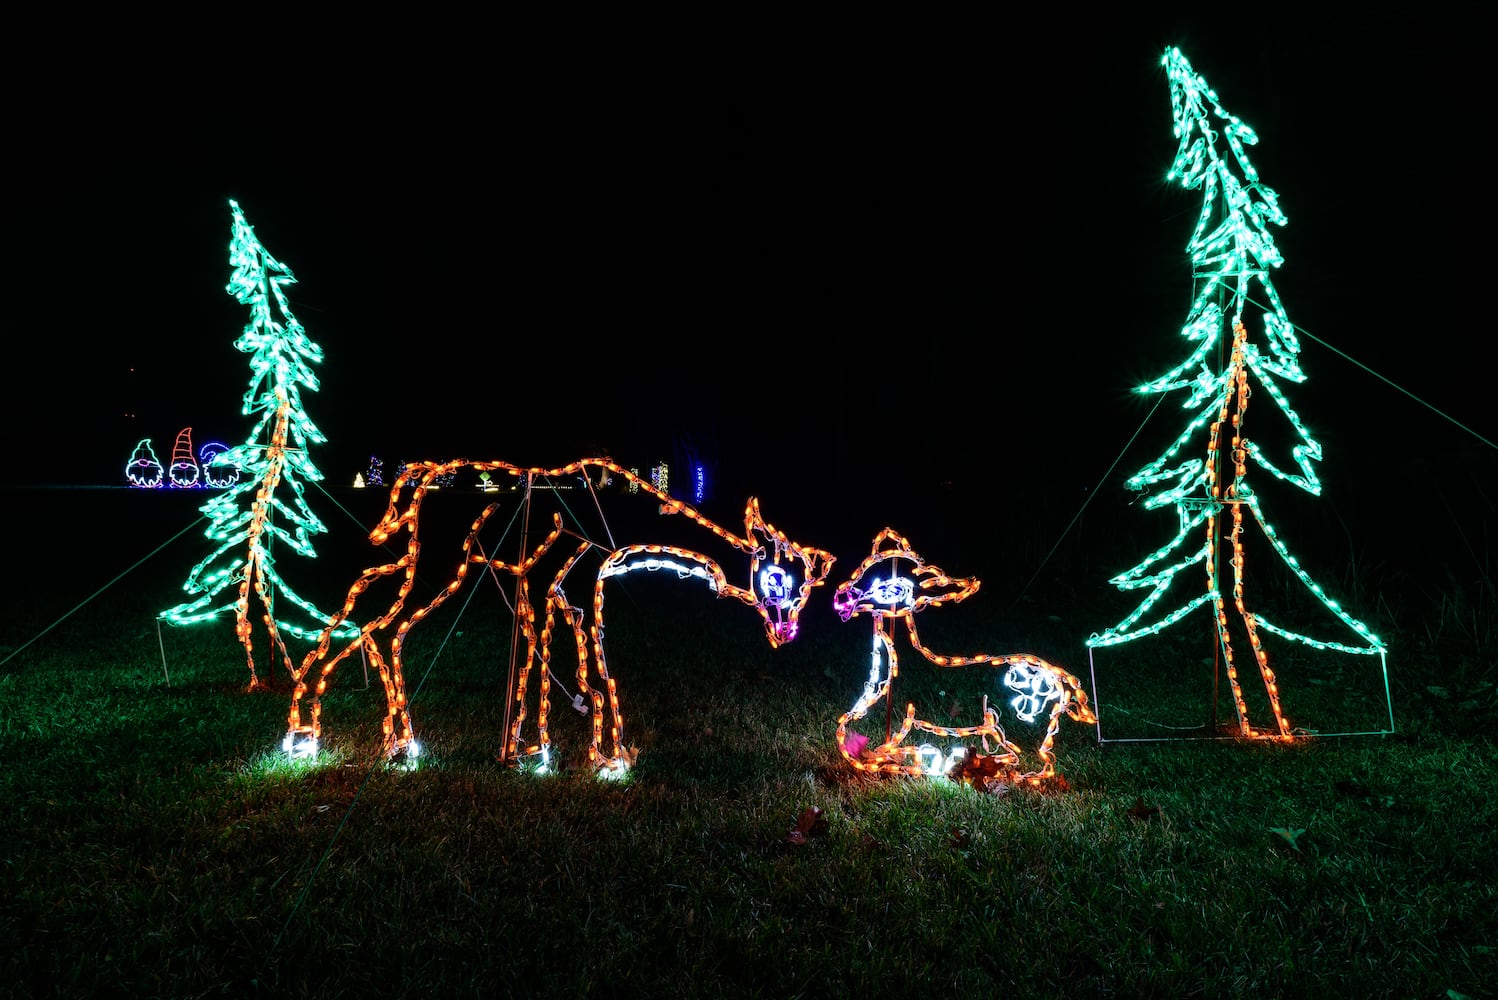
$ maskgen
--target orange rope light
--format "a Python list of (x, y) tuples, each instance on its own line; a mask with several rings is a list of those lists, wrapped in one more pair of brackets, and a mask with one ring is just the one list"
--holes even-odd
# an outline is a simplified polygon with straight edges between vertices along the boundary
[[(346, 600), (293, 675), (294, 684), (284, 748), (295, 757), (314, 754), (322, 735), (321, 704), (338, 663), (360, 648), (377, 669), (385, 691), (384, 750), (391, 758), (419, 755), (406, 695), (404, 645), (411, 629), (461, 589), (473, 568), (516, 581), (516, 621), (527, 645), (524, 660), (513, 680), (503, 760), (548, 768), (551, 748), (550, 719), (552, 640), (559, 627), (572, 631), (579, 696), (592, 714), (592, 737), (587, 753), (590, 764), (604, 774), (623, 774), (635, 757), (625, 740), (617, 686), (609, 671), (604, 639), (605, 582), (634, 571), (665, 571), (701, 581), (720, 597), (734, 598), (757, 611), (772, 649), (796, 639), (799, 616), (813, 589), (823, 583), (835, 559), (829, 552), (797, 544), (762, 518), (757, 497), (747, 500), (743, 534), (727, 530), (650, 482), (604, 458), (588, 458), (555, 468), (522, 467), (500, 461), (413, 462), (406, 465), (391, 487), (386, 513), (369, 535), (373, 543), (382, 544), (407, 531), (407, 550), (396, 561), (365, 570), (348, 589)], [(433, 484), (461, 470), (513, 478), (528, 504), (535, 481), (580, 477), (590, 484), (609, 474), (625, 479), (628, 492), (646, 494), (657, 502), (660, 515), (680, 515), (748, 559), (747, 587), (730, 582), (721, 564), (704, 553), (665, 544), (596, 542), (565, 529), (561, 513), (553, 513), (551, 531), (514, 563), (488, 555), (478, 541), (481, 532), (500, 504), (490, 502), (473, 522), (462, 545), (454, 575), (429, 603), (412, 611), (405, 606), (415, 582), (420, 549), (418, 529), (423, 500)], [(400, 579), (397, 595), (386, 611), (364, 622), (353, 640), (335, 649), (333, 642), (340, 625), (351, 620), (360, 598), (373, 584), (388, 577)], [(565, 535), (579, 539), (535, 596), (532, 574)], [(568, 597), (567, 584), (577, 573), (592, 581), (592, 600), (588, 610)], [(527, 735), (529, 685), (533, 673), (539, 673), (533, 738)], [(604, 747), (605, 708), (608, 715), (608, 748)]]
[[(837, 741), (841, 755), (855, 770), (875, 774), (966, 776), (1034, 786), (1061, 781), (1053, 750), (1062, 715), (1080, 723), (1097, 722), (1078, 677), (1030, 653), (947, 656), (930, 650), (919, 637), (913, 616), (927, 608), (963, 601), (979, 590), (979, 579), (951, 577), (919, 556), (904, 537), (887, 527), (874, 538), (871, 552), (834, 594), (834, 608), (844, 621), (866, 613), (874, 622), (870, 677), (854, 706), (837, 720)], [(917, 717), (915, 704), (908, 703), (899, 729), (886, 728), (885, 741), (875, 744), (861, 733), (849, 731), (849, 723), (863, 719), (874, 705), (884, 701), (887, 711), (893, 704), (892, 688), (900, 669), (893, 624), (903, 620), (911, 647), (942, 669), (984, 664), (1006, 668), (1002, 686), (1015, 693), (1009, 702), (1018, 720), (1031, 724), (1045, 713), (1045, 732), (1033, 752), (1040, 767), (1027, 767), (1023, 750), (1006, 736), (995, 710), (984, 697), (981, 722), (968, 726), (945, 726)], [(906, 741), (913, 731), (963, 743), (948, 750), (928, 742), (917, 745)], [(889, 576), (869, 576), (880, 566), (888, 566)], [(976, 740), (979, 750), (976, 754), (970, 742)], [(911, 565), (902, 573), (901, 562)]]
[[(1223, 395), (1217, 419), (1210, 426), (1210, 448), (1215, 452), (1219, 447), (1225, 423), (1230, 429), (1229, 451), (1234, 474), (1225, 487), (1217, 481), (1216, 464), (1209, 465), (1207, 482), (1212, 498), (1231, 510), (1231, 527), (1228, 532), (1233, 551), (1231, 556), (1233, 605), (1244, 625), (1268, 699), (1275, 724), (1274, 732), (1267, 733), (1251, 724), (1228, 629), (1228, 617), (1216, 571), (1215, 554), (1210, 547), (1206, 563), (1209, 590), (1213, 594), (1222, 654), (1242, 737), (1293, 740), (1290, 723), (1283, 714), (1276, 678), (1259, 638), (1256, 616), (1248, 610), (1244, 597), (1245, 556), (1243, 542), (1243, 518), (1239, 485), (1245, 482), (1247, 454), (1242, 438), (1242, 428), (1250, 393), (1244, 354), (1248, 331), (1240, 321), (1235, 324), (1229, 374), (1232, 391)], [(1208, 513), (1206, 531), (1209, 547), (1217, 536), (1217, 511), (1212, 509)]]

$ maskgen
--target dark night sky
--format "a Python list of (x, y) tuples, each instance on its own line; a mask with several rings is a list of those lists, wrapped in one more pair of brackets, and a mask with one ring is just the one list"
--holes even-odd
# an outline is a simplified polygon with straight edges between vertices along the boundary
[[(1371, 369), (1492, 440), (1485, 245), (1494, 226), (1489, 145), (1491, 5), (1437, 2), (1384, 13), (1349, 4), (1281, 16), (1270, 7), (1205, 23), (1193, 6), (1141, 19), (1065, 5), (1021, 20), (777, 33), (719, 56), (704, 41), (688, 59), (622, 46), (606, 58), (569, 40), (428, 43), (416, 59), (374, 45), (292, 54), (268, 43), (263, 59), (219, 43), (188, 58), (65, 54), (15, 102), (6, 211), (8, 332), (13, 424), (10, 481), (111, 481), (140, 436), (166, 454), (179, 427), (235, 443), (249, 428), (238, 408), (249, 370), (233, 344), (247, 316), (225, 291), (231, 196), (269, 249), (297, 273), (293, 308), (327, 356), (306, 406), (331, 439), (317, 464), (342, 483), (375, 452), (387, 460), (467, 456), (552, 465), (602, 445), (627, 464), (648, 465), (686, 441), (751, 482), (829, 471), (845, 482), (870, 482), (869, 465), (903, 455), (912, 479), (1049, 481), (1070, 497), (1099, 482), (1146, 412), (1128, 388), (1178, 360), (1190, 281), (1183, 251), (1201, 196), (1162, 183), (1175, 147), (1160, 51), (1175, 43), (1262, 140), (1251, 155), (1290, 219), (1276, 235), (1287, 262), (1274, 279), (1292, 318), (1312, 336), (1301, 358), (1310, 378), (1290, 396), (1326, 446), (1329, 489), (1364, 490), (1371, 442), (1423, 443), (1412, 460), (1489, 448), (1362, 368)], [(1155, 441), (1123, 458), (1110, 486), (1155, 453)]]

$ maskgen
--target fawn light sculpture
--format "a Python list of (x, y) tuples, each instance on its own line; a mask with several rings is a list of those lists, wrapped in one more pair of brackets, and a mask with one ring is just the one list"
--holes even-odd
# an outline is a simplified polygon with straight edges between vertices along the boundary
[[(886, 528), (874, 537), (871, 553), (833, 595), (834, 608), (843, 621), (868, 614), (874, 627), (869, 678), (854, 706), (837, 720), (837, 741), (843, 759), (862, 772), (944, 776), (1036, 786), (1063, 780), (1056, 767), (1054, 744), (1062, 715), (1081, 723), (1097, 722), (1078, 679), (1066, 670), (1030, 653), (950, 655), (936, 654), (921, 641), (914, 617), (923, 610), (965, 600), (979, 590), (978, 578), (953, 578), (923, 559), (893, 528)], [(903, 622), (910, 645), (928, 661), (943, 669), (985, 665), (1003, 669), (1002, 683), (1015, 719), (1028, 726), (1039, 724), (1045, 729), (1030, 758), (1003, 730), (997, 709), (984, 698), (980, 722), (967, 726), (948, 726), (918, 717), (915, 702), (908, 702), (898, 731), (887, 720), (884, 739), (877, 743), (848, 727), (882, 701), (889, 716), (900, 666), (893, 623)], [(957, 745), (943, 746), (934, 741), (912, 742), (913, 732)]]

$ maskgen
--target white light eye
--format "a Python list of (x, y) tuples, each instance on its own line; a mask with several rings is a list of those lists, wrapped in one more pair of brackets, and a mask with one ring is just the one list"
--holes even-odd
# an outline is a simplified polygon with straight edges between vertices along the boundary
[(767, 606), (784, 607), (792, 601), (795, 590), (793, 577), (781, 567), (772, 565), (762, 570), (759, 579), (759, 587), (761, 599)]
[(912, 602), (914, 590), (913, 582), (908, 578), (896, 576), (888, 580), (875, 579), (866, 596), (876, 604), (888, 606), (908, 605)]

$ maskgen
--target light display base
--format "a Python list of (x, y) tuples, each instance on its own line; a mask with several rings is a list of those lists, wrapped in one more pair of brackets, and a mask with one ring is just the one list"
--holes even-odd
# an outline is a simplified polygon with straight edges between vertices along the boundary
[[(1256, 724), (1273, 717), (1258, 676), (1240, 677), (1252, 733), (1243, 732), (1220, 664), (1214, 666), (1211, 645), (1184, 635), (1163, 635), (1149, 641), (1089, 649), (1090, 682), (1099, 744), (1200, 739), (1284, 739), (1272, 728)], [(1283, 711), (1291, 726), (1289, 741), (1329, 737), (1391, 735), (1396, 729), (1385, 654), (1358, 654), (1301, 648), (1279, 649), (1274, 660)]]

